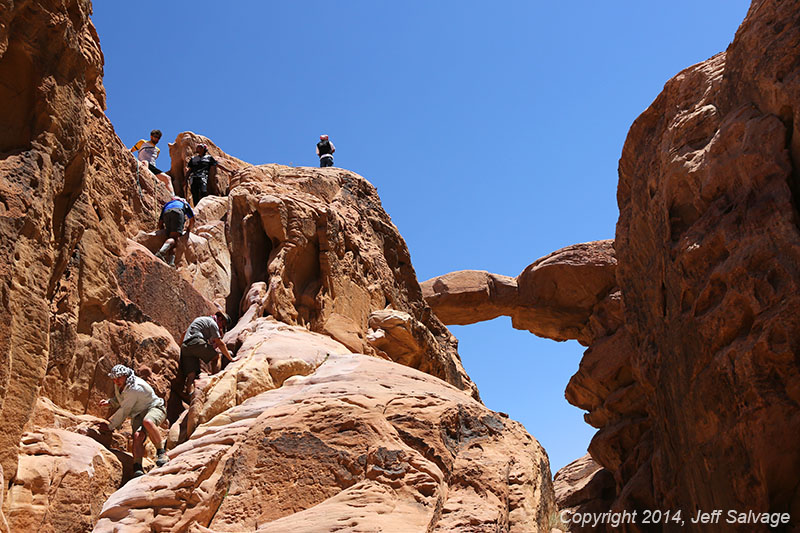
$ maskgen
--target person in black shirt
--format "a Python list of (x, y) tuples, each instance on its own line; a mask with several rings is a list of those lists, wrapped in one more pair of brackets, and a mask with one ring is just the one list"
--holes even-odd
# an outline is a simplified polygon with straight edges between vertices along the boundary
[(187, 177), (187, 188), (190, 188), (194, 206), (204, 197), (208, 195), (208, 186), (209, 180), (215, 180), (218, 163), (215, 158), (208, 153), (208, 147), (204, 144), (198, 144), (195, 148), (196, 155), (191, 158), (187, 163), (185, 170), (185, 174)]
[(333, 143), (329, 141), (328, 135), (322, 134), (324, 135), (320, 135), (320, 142), (316, 146), (316, 153), (320, 160), (320, 168), (333, 166), (333, 154), (335, 150)]

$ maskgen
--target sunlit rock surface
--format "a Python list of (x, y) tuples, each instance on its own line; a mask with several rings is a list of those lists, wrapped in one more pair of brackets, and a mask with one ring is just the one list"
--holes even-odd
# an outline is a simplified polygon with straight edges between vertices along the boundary
[[(165, 238), (155, 233), (160, 208), (169, 198), (168, 189), (135, 160), (104, 115), (103, 58), (90, 16), (91, 4), (84, 0), (43, 0), (7, 4), (0, 11), (0, 102), (5, 122), (0, 134), (0, 368), (0, 531), (150, 531), (327, 530), (337, 525), (364, 531), (386, 526), (423, 531), (544, 529), (555, 509), (548, 461), (543, 449), (519, 424), (485, 408), (458, 358), (455, 339), (425, 304), (404, 242), (367, 179), (345, 170), (254, 166), (229, 155), (208, 138), (192, 132), (181, 133), (170, 146), (170, 177), (180, 193), (184, 182), (183, 164), (201, 141), (224, 166), (212, 185), (212, 195), (198, 203), (194, 231), (178, 241), (174, 269), (152, 255)], [(159, 430), (170, 447), (171, 463), (155, 469), (153, 444), (147, 443), (144, 477), (131, 480), (131, 437), (128, 423), (114, 433), (102, 432), (99, 422), (110, 414), (98, 402), (113, 395), (107, 371), (119, 362), (132, 367), (168, 402), (168, 419)], [(178, 350), (186, 326), (197, 316), (227, 310), (236, 324), (224, 339), (237, 359), (217, 375), (201, 374), (190, 402), (179, 399)]]
[[(545, 525), (553, 510), (549, 466), (542, 448), (519, 424), (491, 411), (457, 389), (436, 378), (398, 364), (358, 354), (330, 353), (314, 364), (319, 365), (307, 376), (300, 372), (285, 380), (281, 386), (264, 392), (239, 390), (237, 399), (231, 390), (230, 401), (236, 404), (195, 428), (190, 438), (170, 451), (171, 463), (127, 484), (107, 501), (95, 531), (147, 531), (151, 528), (180, 531), (195, 523), (216, 531), (354, 530), (452, 531), (464, 528), (537, 531)], [(276, 330), (274, 336), (261, 341), (264, 355), (288, 343), (303, 351), (302, 336), (308, 337), (306, 346), (319, 345), (318, 335), (290, 327), (285, 337)], [(263, 361), (263, 354), (248, 350), (241, 360), (229, 366), (218, 379), (218, 383), (233, 382), (247, 366)], [(215, 402), (212, 396), (205, 397), (207, 407)]]

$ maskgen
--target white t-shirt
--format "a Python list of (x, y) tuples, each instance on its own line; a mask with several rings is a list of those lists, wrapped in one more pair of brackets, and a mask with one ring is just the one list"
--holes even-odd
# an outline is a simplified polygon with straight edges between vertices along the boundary
[(155, 165), (155, 162), (159, 155), (160, 149), (152, 143), (141, 138), (131, 150), (138, 150), (138, 160), (146, 162)]

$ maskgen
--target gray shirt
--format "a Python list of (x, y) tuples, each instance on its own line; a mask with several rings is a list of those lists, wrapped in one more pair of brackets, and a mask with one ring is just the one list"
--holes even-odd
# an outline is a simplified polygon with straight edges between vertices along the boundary
[(207, 343), (216, 338), (220, 338), (220, 332), (217, 324), (214, 318), (209, 316), (197, 317), (193, 322), (192, 322), (187, 330), (183, 343), (186, 344), (195, 344), (202, 340)]
[(119, 407), (112, 417), (109, 424), (109, 428), (113, 430), (117, 428), (124, 422), (127, 417), (134, 417), (143, 413), (154, 407), (164, 407), (163, 399), (157, 396), (150, 385), (136, 375), (133, 383), (125, 386), (124, 390), (120, 392), (116, 385), (114, 386), (115, 394), (115, 398), (110, 399), (109, 402), (113, 407)]

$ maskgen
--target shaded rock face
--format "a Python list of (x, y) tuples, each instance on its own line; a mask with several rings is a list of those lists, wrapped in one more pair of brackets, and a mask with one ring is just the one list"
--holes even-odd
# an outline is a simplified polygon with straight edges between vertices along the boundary
[[(599, 429), (589, 448), (592, 458), (614, 476), (616, 494), (605, 507), (620, 510), (667, 508), (684, 510), (733, 509), (791, 513), (790, 529), (800, 526), (800, 452), (796, 445), (800, 427), (800, 369), (798, 335), (800, 299), (800, 220), (798, 216), (800, 147), (796, 111), (800, 104), (800, 2), (755, 1), (728, 50), (678, 74), (632, 126), (620, 160), (618, 198), (620, 214), (614, 246), (616, 258), (616, 284), (578, 321), (564, 320), (544, 332), (530, 329), (549, 338), (577, 338), (589, 346), (565, 393), (570, 402), (587, 410), (586, 421)], [(445, 323), (457, 323), (474, 310), (484, 319), (528, 305), (508, 297), (509, 278), (487, 273), (454, 273), (424, 283), (426, 298)], [(740, 524), (741, 531), (761, 530), (762, 525)], [(561, 284), (560, 293), (578, 295)]]
[(566, 523), (559, 524), (560, 529), (567, 530), (572, 533), (597, 531), (596, 525), (570, 521), (570, 517), (575, 514), (600, 514), (608, 511), (615, 495), (615, 481), (610, 471), (597, 464), (588, 454), (567, 465), (557, 472), (554, 477), (554, 488), (557, 505), (559, 509), (559, 522), (562, 517), (567, 519)]
[[(555, 509), (547, 455), (520, 425), (480, 405), (476, 388), (461, 366), (454, 339), (425, 303), (404, 243), (368, 181), (342, 169), (299, 169), (270, 165), (255, 167), (229, 156), (207, 138), (186, 131), (170, 145), (172, 179), (180, 192), (184, 161), (201, 141), (228, 170), (219, 172), (211, 196), (198, 203), (194, 232), (178, 242), (174, 269), (152, 256), (165, 239), (154, 231), (168, 191), (150, 173), (139, 168), (103, 113), (102, 54), (90, 17), (91, 3), (80, 0), (0, 3), (0, 110), (10, 126), (0, 131), (0, 468), (0, 531), (192, 531), (374, 529), (387, 526), (387, 515), (398, 530), (543, 530)], [(113, 395), (107, 372), (118, 362), (130, 366), (167, 401), (169, 418), (160, 429), (171, 448), (172, 462), (154, 469), (152, 443), (146, 445), (143, 477), (132, 481), (131, 438), (128, 423), (113, 433), (101, 430), (100, 421), (110, 415), (98, 402)], [(216, 375), (201, 374), (188, 407), (177, 398), (179, 343), (189, 322), (222, 307), (238, 321), (224, 339), (237, 359)]]
[(649, 423), (638, 438), (616, 445), (627, 455), (639, 455), (635, 467), (617, 477), (622, 489), (618, 505), (655, 501), (690, 508), (736, 508), (791, 512), (794, 527), (800, 526), (800, 454), (794, 437), (800, 433), (800, 346), (796, 332), (800, 323), (800, 238), (797, 201), (800, 154), (796, 110), (800, 105), (800, 26), (800, 2), (755, 1), (728, 51), (681, 72), (666, 85), (664, 91), (633, 124), (621, 156), (618, 197), (620, 214), (615, 245), (619, 261), (618, 280), (624, 297), (626, 330), (632, 348), (631, 369), (645, 392)]

